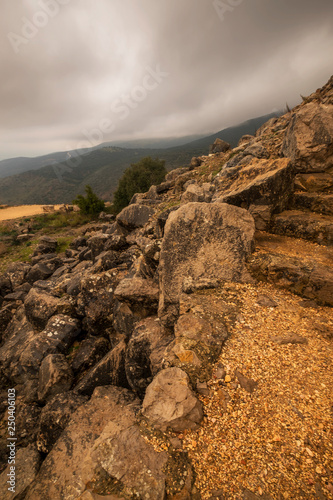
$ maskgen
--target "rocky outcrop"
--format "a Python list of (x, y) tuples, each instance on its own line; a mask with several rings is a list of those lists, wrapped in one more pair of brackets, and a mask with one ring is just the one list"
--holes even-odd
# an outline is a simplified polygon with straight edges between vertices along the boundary
[(170, 215), (165, 227), (165, 232), (162, 244), (160, 260), (160, 285), (159, 316), (163, 324), (167, 327), (172, 327), (179, 314), (179, 298), (185, 278), (191, 278), (195, 281), (205, 278), (223, 281), (243, 281), (249, 278), (245, 266), (245, 262), (253, 250), (254, 236), (254, 221), (250, 214), (245, 210), (222, 203), (209, 204), (203, 203), (189, 203)]
[(325, 172), (330, 170), (333, 166), (333, 123), (332, 119), (333, 111), (333, 105), (324, 105), (317, 102), (310, 102), (293, 114), (282, 145), (281, 150), (282, 155), (291, 159), (297, 171), (311, 173)]
[[(222, 140), (216, 140), (209, 155), (192, 159), (191, 165), (168, 173), (164, 182), (132, 197), (131, 203), (116, 218), (103, 216), (99, 221), (87, 224), (65, 252), (59, 254), (58, 240), (42, 235), (30, 263), (12, 263), (0, 277), (0, 375), (1, 385), (0, 467), (6, 467), (7, 439), (1, 430), (6, 428), (6, 388), (15, 387), (17, 395), (17, 473), (20, 477), (16, 499), (69, 498), (87, 500), (98, 498), (130, 499), (137, 498), (200, 499), (187, 450), (203, 446), (201, 428), (193, 441), (187, 431), (214, 425), (211, 410), (236, 419), (240, 416), (229, 411), (237, 399), (243, 405), (243, 396), (254, 397), (264, 392), (251, 367), (239, 362), (231, 371), (227, 359), (222, 364), (223, 349), (230, 349), (236, 331), (241, 345), (243, 335), (256, 342), (255, 333), (243, 318), (249, 298), (257, 297), (251, 316), (257, 314), (264, 323), (280, 310), (279, 298), (262, 294), (260, 280), (303, 297), (302, 307), (333, 306), (333, 277), (331, 268), (333, 232), (332, 123), (333, 79), (326, 86), (307, 98), (291, 112), (271, 120), (258, 130), (255, 136), (244, 136), (233, 150)], [(279, 349), (292, 347), (309, 348), (304, 334), (273, 334), (264, 341)], [(313, 328), (329, 342), (331, 338), (331, 324), (318, 311)], [(6, 489), (4, 471), (0, 477), (0, 484)], [(217, 498), (220, 490), (208, 493)]]
[(135, 422), (135, 412), (139, 407), (139, 403), (129, 391), (115, 387), (97, 388), (90, 401), (79, 408), (43, 463), (39, 474), (27, 492), (26, 500), (35, 500), (48, 498), (78, 498), (86, 492), (96, 495), (103, 495), (107, 490), (116, 495), (116, 498), (130, 498), (131, 494), (143, 498), (158, 499), (163, 498), (165, 491), (165, 476), (163, 469), (167, 461), (167, 453), (156, 453), (143, 439)]

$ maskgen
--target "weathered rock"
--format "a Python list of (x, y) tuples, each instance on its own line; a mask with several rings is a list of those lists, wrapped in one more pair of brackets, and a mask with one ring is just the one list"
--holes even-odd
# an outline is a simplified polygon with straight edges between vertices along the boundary
[(122, 210), (118, 215), (116, 221), (121, 225), (130, 230), (137, 228), (142, 227), (147, 223), (149, 219), (154, 213), (154, 209), (145, 205), (137, 204), (132, 204)]
[(85, 247), (87, 244), (86, 238), (82, 236), (80, 236), (76, 238), (70, 243), (70, 247), (76, 250), (77, 250), (81, 247)]
[(196, 168), (200, 166), (202, 164), (203, 160), (199, 157), (193, 157), (191, 160), (190, 165), (192, 168)]
[(268, 205), (259, 205), (251, 204), (249, 207), (249, 211), (250, 213), (253, 217), (255, 222), (255, 226), (257, 230), (259, 230), (264, 231), (268, 229), (271, 221), (272, 209), (272, 207)]
[(310, 212), (305, 212), (298, 210), (287, 210), (275, 216), (272, 221), (271, 232), (305, 239), (316, 242), (320, 244), (329, 245), (333, 245), (333, 222), (331, 217), (319, 214), (315, 214)]
[(172, 336), (166, 336), (161, 327), (157, 318), (148, 318), (136, 324), (136, 325), (127, 347), (125, 365), (127, 379), (129, 384), (133, 391), (137, 393), (140, 397), (144, 396), (146, 388), (151, 382), (153, 378), (163, 366), (163, 361), (167, 346), (172, 340)]
[(243, 154), (244, 156), (249, 155), (253, 156), (257, 158), (269, 158), (269, 154), (267, 150), (262, 144), (258, 143), (253, 143), (255, 144), (250, 145), (244, 150)]
[(71, 416), (77, 409), (80, 406), (87, 401), (86, 397), (70, 392), (55, 395), (41, 411), (37, 439), (37, 449), (41, 452), (46, 454), (50, 452), (53, 446), (70, 420)]
[(54, 340), (60, 352), (66, 353), (69, 347), (73, 344), (74, 340), (78, 337), (81, 332), (81, 328), (78, 320), (69, 316), (62, 314), (51, 317), (42, 333), (42, 335), (50, 339)]
[(12, 286), (11, 282), (10, 277), (9, 275), (4, 273), (0, 275), (0, 296), (3, 297), (9, 293), (13, 292), (12, 291)]
[(14, 484), (14, 493), (8, 489), (12, 486), (7, 482), (11, 479), (9, 475), (10, 473), (10, 465), (4, 470), (0, 476), (0, 491), (3, 492), (1, 496), (2, 500), (21, 500), (25, 498), (25, 494), (30, 484), (32, 483), (36, 476), (40, 467), (41, 461), (41, 457), (34, 445), (30, 445), (27, 447), (18, 449), (15, 458), (14, 475), (15, 479)]
[(333, 177), (332, 173), (328, 172), (315, 172), (313, 173), (300, 173), (296, 175), (295, 180), (295, 189), (298, 191), (303, 191), (311, 193), (331, 193), (333, 189)]
[(92, 258), (94, 259), (104, 250), (104, 246), (105, 244), (108, 240), (108, 235), (104, 234), (98, 234), (94, 236), (92, 236), (88, 239), (87, 244), (88, 247), (91, 251)]
[(247, 134), (247, 135), (242, 136), (238, 143), (238, 146), (242, 146), (246, 144), (247, 144), (253, 140), (254, 140), (254, 136), (250, 135)]
[(38, 255), (42, 254), (53, 253), (56, 251), (57, 245), (57, 240), (54, 239), (47, 236), (43, 236), (39, 239), (39, 243), (33, 255), (35, 256)]
[(332, 216), (333, 214), (333, 194), (329, 194), (327, 195), (320, 193), (296, 192), (298, 193), (294, 193), (291, 203), (291, 207), (294, 209), (306, 209), (314, 212)]
[(252, 204), (259, 205), (267, 205), (271, 207), (271, 211), (281, 211), (285, 209), (292, 194), (294, 173), (292, 164), (288, 159), (266, 160), (261, 160), (253, 159), (248, 165), (237, 171), (235, 175), (228, 177), (221, 176), (218, 183), (215, 198), (222, 202), (228, 203), (248, 209)]
[(127, 304), (122, 302), (116, 301), (114, 307), (113, 316), (114, 320), (113, 322), (113, 326), (116, 332), (128, 338), (131, 336), (133, 330), (134, 324), (140, 317), (134, 315), (134, 314), (130, 308)]
[(208, 204), (204, 203), (190, 203), (180, 208), (169, 216), (165, 229), (165, 234), (162, 244), (159, 269), (160, 285), (159, 316), (165, 326), (171, 327), (178, 317), (179, 297), (185, 277), (190, 277), (195, 280), (206, 278), (231, 281), (243, 281), (249, 278), (245, 268), (245, 261), (249, 256), (253, 248), (254, 226), (253, 218), (247, 211), (221, 203)]
[(268, 281), (275, 284), (276, 287), (287, 289), (306, 298), (315, 300), (319, 303), (325, 305), (333, 306), (333, 273), (331, 268), (318, 264), (311, 264), (308, 262), (303, 262), (299, 259), (294, 257), (289, 257), (286, 255), (262, 253), (264, 254), (256, 254), (250, 259), (249, 268), (255, 277), (260, 280)]
[(73, 381), (73, 373), (64, 355), (60, 354), (51, 354), (44, 358), (39, 371), (39, 379), (38, 396), (40, 401), (45, 401), (59, 393), (66, 392), (71, 388)]
[(241, 387), (250, 393), (253, 393), (256, 388), (258, 384), (258, 382), (252, 379), (245, 376), (241, 373), (239, 369), (235, 369), (235, 375), (237, 378)]
[(199, 186), (196, 184), (190, 184), (186, 189), (186, 190), (182, 196), (181, 201), (183, 204), (191, 202), (202, 202), (206, 201), (205, 198), (205, 194), (203, 188)]
[(165, 497), (165, 475), (163, 469), (167, 461), (167, 454), (155, 452), (151, 446), (143, 439), (135, 422), (135, 412), (138, 408), (138, 402), (128, 390), (112, 387), (101, 387), (96, 389), (90, 401), (78, 409), (44, 462), (36, 479), (28, 491), (26, 500), (43, 500), (47, 498), (79, 498), (87, 489), (88, 483), (90, 492), (96, 499), (100, 496), (105, 497), (105, 492), (112, 490), (117, 498), (128, 498), (132, 496), (154, 500), (158, 500)]
[(74, 373), (78, 374), (89, 369), (97, 363), (109, 352), (110, 348), (110, 344), (108, 340), (103, 337), (90, 337), (85, 339), (81, 342), (71, 363), (71, 367)]
[(297, 170), (303, 172), (324, 172), (330, 169), (333, 165), (333, 105), (324, 105), (314, 102), (310, 102), (299, 109), (292, 117), (283, 142), (281, 150), (282, 155), (291, 158)]
[(17, 287), (21, 286), (26, 280), (26, 276), (29, 271), (31, 267), (29, 264), (22, 262), (15, 262), (10, 264), (7, 268), (7, 269), (6, 273), (10, 280), (12, 286), (12, 290), (15, 291)]
[(230, 150), (231, 148), (230, 144), (225, 141), (221, 139), (217, 138), (211, 146), (210, 145), (209, 152), (211, 154), (220, 153), (224, 153)]
[(124, 235), (114, 234), (109, 237), (105, 243), (104, 248), (105, 251), (113, 250), (116, 251), (121, 250), (127, 247), (126, 239)]
[(187, 429), (196, 429), (203, 416), (202, 406), (199, 400), (195, 396), (189, 385), (189, 379), (185, 372), (176, 367), (163, 370), (158, 373), (151, 384), (147, 388), (145, 397), (143, 401), (142, 411), (143, 415), (153, 423), (155, 427), (164, 430), (170, 428), (175, 431), (181, 431)]
[(83, 323), (84, 328), (92, 335), (103, 335), (105, 329), (112, 326), (112, 316), (114, 300), (114, 292), (117, 282), (117, 277), (110, 272), (107, 271), (99, 274), (89, 274), (81, 280), (80, 286), (81, 290), (79, 296), (82, 308), (82, 312), (84, 316)]
[(138, 277), (131, 278), (126, 278), (121, 281), (117, 287), (114, 293), (115, 296), (118, 300), (126, 303), (136, 312), (140, 310), (140, 315), (142, 318), (154, 313), (157, 309), (159, 294), (159, 290), (157, 285), (152, 279), (145, 279)]
[(59, 300), (52, 296), (37, 289), (32, 288), (29, 292), (25, 300), (24, 305), (27, 317), (31, 324), (37, 329), (41, 330), (46, 327), (47, 322), (52, 315), (57, 311)]
[(16, 410), (15, 435), (17, 438), (17, 444), (20, 446), (26, 446), (31, 443), (35, 442), (38, 428), (38, 424), (41, 412), (41, 408), (35, 403), (31, 404), (25, 404), (22, 400), (18, 399), (16, 401)]
[(124, 341), (122, 341), (107, 354), (83, 377), (75, 388), (75, 392), (86, 395), (91, 395), (97, 386), (114, 385), (127, 388), (128, 384), (125, 373), (125, 357), (126, 345)]

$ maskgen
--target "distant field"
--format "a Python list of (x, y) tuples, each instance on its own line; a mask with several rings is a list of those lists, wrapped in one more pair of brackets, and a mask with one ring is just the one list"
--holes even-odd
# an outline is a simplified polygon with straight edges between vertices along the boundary
[[(9, 220), (23, 217), (36, 215), (44, 213), (43, 208), (44, 205), (22, 205), (18, 206), (5, 208), (0, 210), (0, 221)], [(54, 205), (55, 210), (58, 210), (61, 205)]]

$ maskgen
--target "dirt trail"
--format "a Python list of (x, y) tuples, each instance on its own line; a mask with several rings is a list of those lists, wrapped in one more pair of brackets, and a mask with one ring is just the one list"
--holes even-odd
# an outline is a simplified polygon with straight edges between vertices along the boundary
[[(10, 207), (0, 210), (0, 221), (9, 220), (27, 216), (31, 216), (40, 214), (44, 213), (43, 208), (44, 205), (22, 205), (20, 206)], [(55, 210), (59, 209), (60, 205), (54, 205)]]

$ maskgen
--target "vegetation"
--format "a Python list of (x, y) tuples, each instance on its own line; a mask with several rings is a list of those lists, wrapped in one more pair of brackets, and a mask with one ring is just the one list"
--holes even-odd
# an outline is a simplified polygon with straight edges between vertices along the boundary
[(113, 205), (116, 212), (118, 212), (128, 205), (132, 197), (136, 193), (148, 191), (151, 186), (155, 184), (160, 184), (164, 179), (167, 172), (165, 168), (165, 160), (153, 159), (150, 157), (146, 157), (141, 159), (138, 163), (132, 164), (130, 168), (126, 169), (119, 182), (117, 190), (114, 194)]
[(96, 215), (103, 211), (105, 204), (103, 200), (99, 199), (97, 195), (92, 190), (91, 186), (87, 185), (85, 186), (86, 197), (79, 195), (73, 200), (73, 204), (78, 206), (83, 214)]

